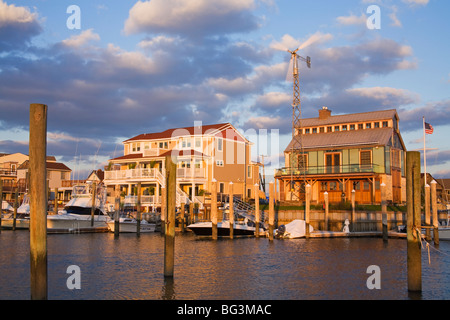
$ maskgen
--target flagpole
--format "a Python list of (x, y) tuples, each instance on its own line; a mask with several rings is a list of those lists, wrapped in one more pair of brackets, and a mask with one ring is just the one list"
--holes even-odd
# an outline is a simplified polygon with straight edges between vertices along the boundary
[(426, 140), (425, 123), (425, 118), (423, 115), (423, 129), (424, 147), (424, 187), (426, 187), (427, 183), (427, 175), (426, 158)]

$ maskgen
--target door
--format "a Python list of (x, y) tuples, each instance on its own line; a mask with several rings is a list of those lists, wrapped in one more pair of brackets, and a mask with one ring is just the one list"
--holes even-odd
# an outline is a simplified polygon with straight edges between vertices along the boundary
[(326, 173), (340, 173), (340, 153), (329, 153), (325, 155)]

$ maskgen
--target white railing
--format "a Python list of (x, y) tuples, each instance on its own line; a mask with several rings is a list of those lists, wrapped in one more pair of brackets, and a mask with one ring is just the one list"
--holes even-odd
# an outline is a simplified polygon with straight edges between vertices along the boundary
[(153, 168), (137, 168), (139, 169), (117, 170), (109, 171), (105, 171), (105, 180), (112, 180), (133, 179), (156, 179), (156, 172), (160, 172), (157, 169)]
[(195, 178), (206, 178), (206, 172), (205, 168), (178, 168), (177, 171), (177, 178), (190, 178), (188, 179)]

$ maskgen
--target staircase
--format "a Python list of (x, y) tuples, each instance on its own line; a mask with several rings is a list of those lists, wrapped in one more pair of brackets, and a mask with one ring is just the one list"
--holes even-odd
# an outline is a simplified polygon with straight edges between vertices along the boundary
[[(187, 194), (177, 185), (176, 190), (176, 205), (179, 206), (183, 203), (186, 204), (191, 202), (198, 203), (199, 203), (200, 210), (201, 209), (203, 209), (203, 204), (198, 198), (194, 196), (194, 199), (191, 200)], [(166, 187), (166, 183), (164, 175), (158, 170), (154, 170), (156, 171), (156, 178), (161, 187)]]

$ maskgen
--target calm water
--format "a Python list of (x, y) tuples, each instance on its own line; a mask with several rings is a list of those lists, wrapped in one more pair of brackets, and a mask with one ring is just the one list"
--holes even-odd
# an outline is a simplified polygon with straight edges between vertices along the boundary
[[(177, 234), (176, 241), (175, 275), (173, 281), (165, 281), (163, 275), (164, 239), (159, 233), (142, 234), (139, 238), (132, 234), (121, 234), (117, 240), (110, 234), (48, 235), (48, 299), (112, 300), (127, 299), (239, 300), (358, 299), (450, 299), (450, 242), (442, 241), (437, 251), (434, 247), (430, 249), (431, 261), (429, 266), (427, 250), (422, 251), (423, 291), (421, 296), (410, 296), (407, 291), (406, 240), (390, 239), (387, 245), (379, 238), (353, 239), (319, 239), (275, 240), (271, 243), (266, 238), (226, 239), (215, 241), (198, 239), (191, 234), (183, 235)], [(29, 231), (2, 231), (0, 235), (0, 300), (30, 299), (29, 277)], [(81, 270), (81, 290), (69, 290), (65, 283), (69, 276), (66, 272), (69, 265), (78, 265)], [(366, 272), (369, 265), (378, 265), (381, 270), (381, 290), (369, 290), (365, 284), (369, 276)]]

